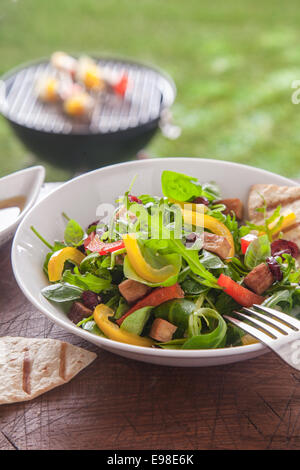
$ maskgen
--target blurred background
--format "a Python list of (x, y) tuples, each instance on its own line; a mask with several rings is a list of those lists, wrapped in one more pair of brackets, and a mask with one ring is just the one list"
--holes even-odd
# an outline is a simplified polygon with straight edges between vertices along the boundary
[[(24, 62), (51, 55), (56, 49), (72, 53), (92, 53), (129, 58), (159, 67), (172, 77), (177, 87), (177, 95), (172, 108), (174, 123), (181, 128), (181, 135), (175, 140), (167, 139), (159, 130), (143, 151), (151, 158), (180, 156), (213, 158), (238, 162), (259, 167), (292, 177), (300, 177), (300, 105), (292, 104), (292, 82), (300, 78), (299, 22), (300, 18), (299, 1), (293, 0), (284, 3), (279, 0), (218, 1), (204, 0), (115, 0), (53, 0), (45, 2), (38, 0), (0, 0), (0, 74), (4, 73)], [(4, 118), (0, 116), (0, 176), (33, 164), (38, 160), (17, 139)], [(64, 181), (74, 174), (73, 169), (62, 169), (47, 163), (47, 181)]]

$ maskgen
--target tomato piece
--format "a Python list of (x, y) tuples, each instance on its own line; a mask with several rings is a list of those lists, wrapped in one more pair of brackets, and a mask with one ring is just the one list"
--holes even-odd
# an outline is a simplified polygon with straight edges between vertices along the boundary
[(166, 287), (160, 287), (156, 288), (149, 294), (139, 301), (133, 306), (119, 319), (117, 321), (118, 324), (121, 325), (125, 318), (132, 313), (137, 310), (146, 306), (151, 306), (155, 307), (169, 300), (177, 298), (184, 298), (184, 293), (179, 284), (177, 283), (173, 285)]
[(223, 274), (221, 274), (218, 280), (218, 285), (224, 288), (225, 293), (232, 297), (236, 302), (245, 307), (249, 307), (255, 304), (260, 304), (266, 299), (263, 297), (258, 295), (247, 289), (231, 279), (230, 277)]
[(248, 234), (241, 238), (241, 250), (243, 254), (245, 254), (249, 245), (253, 241), (257, 238), (257, 236), (253, 234)]

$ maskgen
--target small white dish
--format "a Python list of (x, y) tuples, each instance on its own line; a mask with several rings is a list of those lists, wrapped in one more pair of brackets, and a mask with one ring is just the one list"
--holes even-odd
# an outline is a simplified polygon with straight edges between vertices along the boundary
[(18, 215), (12, 219), (10, 223), (0, 228), (0, 247), (12, 238), (20, 222), (37, 200), (39, 193), (45, 177), (45, 170), (43, 166), (35, 166), (33, 167), (18, 171), (0, 179), (0, 202), (9, 200), (15, 198), (21, 197), (24, 199), (22, 209)]
[(298, 184), (286, 178), (257, 168), (224, 161), (190, 158), (168, 158), (136, 161), (110, 166), (84, 174), (64, 184), (52, 192), (31, 209), (21, 223), (15, 236), (12, 248), (12, 264), (16, 280), (25, 295), (35, 307), (64, 329), (116, 354), (129, 358), (146, 362), (163, 365), (188, 367), (211, 366), (231, 363), (253, 358), (267, 352), (267, 347), (260, 343), (251, 345), (207, 350), (168, 350), (140, 347), (121, 343), (97, 336), (74, 325), (58, 305), (50, 302), (43, 297), (40, 291), (49, 283), (43, 271), (43, 265), (47, 249), (29, 228), (32, 224), (49, 243), (62, 239), (65, 223), (61, 214), (65, 212), (70, 217), (76, 219), (84, 228), (95, 219), (96, 209), (100, 203), (113, 203), (118, 196), (125, 193), (134, 177), (137, 176), (133, 190), (134, 194), (148, 194), (161, 195), (161, 171), (172, 170), (197, 177), (200, 182), (216, 181), (224, 198), (239, 197), (246, 205), (249, 188), (252, 184), (261, 183), (294, 186)]

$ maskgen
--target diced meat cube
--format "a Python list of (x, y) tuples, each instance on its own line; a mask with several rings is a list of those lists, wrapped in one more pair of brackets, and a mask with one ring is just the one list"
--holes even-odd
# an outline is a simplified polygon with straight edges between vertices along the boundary
[(91, 316), (93, 312), (92, 310), (88, 308), (82, 303), (78, 301), (74, 301), (72, 305), (68, 314), (68, 318), (74, 323), (76, 324), (85, 318), (87, 318)]
[(135, 303), (135, 302), (143, 297), (150, 292), (151, 288), (148, 286), (137, 281), (129, 279), (126, 279), (126, 280), (119, 284), (119, 290), (121, 294), (126, 300), (129, 304)]
[(169, 322), (161, 318), (156, 318), (153, 323), (150, 331), (149, 336), (157, 341), (162, 342), (167, 342), (171, 340), (173, 336), (173, 335), (177, 329), (177, 327)]
[(262, 263), (257, 266), (244, 278), (244, 282), (251, 290), (260, 295), (265, 291), (273, 284), (274, 280), (273, 276), (269, 268), (266, 263)]
[(223, 204), (227, 207), (226, 208), (223, 213), (226, 215), (232, 215), (232, 211), (235, 215), (237, 220), (242, 220), (243, 216), (243, 204), (241, 200), (237, 198), (229, 198), (227, 199), (220, 200), (219, 199), (218, 204)]
[(231, 248), (229, 243), (227, 239), (225, 237), (214, 234), (208, 232), (204, 232), (204, 237), (203, 248), (208, 251), (212, 252), (216, 254), (221, 258), (224, 259), (228, 257)]

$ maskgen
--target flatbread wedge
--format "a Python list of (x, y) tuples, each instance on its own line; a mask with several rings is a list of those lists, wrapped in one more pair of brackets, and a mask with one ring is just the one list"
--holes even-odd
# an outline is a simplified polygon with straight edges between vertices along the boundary
[(53, 339), (35, 338), (11, 337), (8, 336), (0, 338), (0, 404), (12, 403), (30, 400), (58, 386), (68, 382), (84, 368), (88, 366), (96, 357), (96, 354), (65, 342)]
[(270, 184), (254, 184), (250, 190), (248, 200), (248, 216), (250, 221), (259, 225), (263, 220), (263, 214), (255, 210), (264, 205), (264, 201), (266, 202), (267, 212), (268, 216), (272, 214), (278, 205), (282, 205), (281, 214), (286, 215), (292, 212), (296, 215), (296, 221), (292, 225), (283, 230), (283, 239), (290, 240), (296, 243), (300, 246), (300, 186), (297, 187), (281, 186)]

